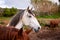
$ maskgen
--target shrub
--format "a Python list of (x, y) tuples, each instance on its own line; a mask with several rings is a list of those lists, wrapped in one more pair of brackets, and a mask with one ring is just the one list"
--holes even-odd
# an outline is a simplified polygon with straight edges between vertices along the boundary
[(9, 17), (14, 15), (17, 11), (17, 9), (12, 7), (11, 9), (5, 8), (3, 14), (4, 17)]

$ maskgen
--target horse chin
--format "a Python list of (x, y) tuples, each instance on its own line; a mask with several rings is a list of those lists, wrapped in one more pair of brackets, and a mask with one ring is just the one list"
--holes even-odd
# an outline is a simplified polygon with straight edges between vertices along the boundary
[(34, 30), (36, 33), (40, 31), (36, 29), (35, 29)]
[(33, 31), (37, 32), (35, 33), (39, 32), (39, 29), (36, 29), (31, 26), (28, 27), (34, 30)]

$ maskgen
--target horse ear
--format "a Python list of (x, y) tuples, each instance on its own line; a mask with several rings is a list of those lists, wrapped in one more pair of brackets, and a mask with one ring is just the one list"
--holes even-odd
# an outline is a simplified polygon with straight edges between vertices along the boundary
[(23, 28), (22, 28), (18, 31), (18, 35), (22, 35), (23, 31)]
[(33, 30), (31, 29), (26, 29), (25, 33), (26, 32), (28, 34)]
[(27, 10), (29, 10), (29, 6), (28, 5)]

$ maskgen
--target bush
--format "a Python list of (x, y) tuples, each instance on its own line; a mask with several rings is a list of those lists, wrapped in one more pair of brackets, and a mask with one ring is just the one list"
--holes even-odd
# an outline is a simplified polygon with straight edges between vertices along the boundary
[(3, 16), (10, 16), (11, 14), (10, 15), (10, 10), (7, 8), (5, 8), (4, 11)]
[(12, 7), (10, 10), (11, 14), (13, 15), (17, 12), (17, 8)]
[(9, 17), (14, 15), (17, 11), (17, 9), (12, 7), (11, 9), (5, 8), (3, 14), (4, 17)]

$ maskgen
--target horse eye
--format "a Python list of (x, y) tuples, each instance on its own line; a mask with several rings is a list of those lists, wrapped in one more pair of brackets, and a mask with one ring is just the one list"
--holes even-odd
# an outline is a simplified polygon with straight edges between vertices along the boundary
[(30, 18), (31, 18), (31, 16), (27, 16)]

